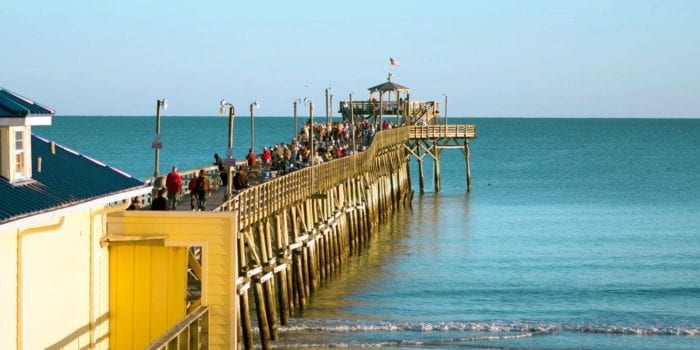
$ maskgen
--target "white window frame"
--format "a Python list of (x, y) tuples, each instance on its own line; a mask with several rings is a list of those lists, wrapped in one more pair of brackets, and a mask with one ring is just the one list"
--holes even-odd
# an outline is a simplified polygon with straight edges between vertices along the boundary
[[(25, 137), (25, 132), (22, 128), (14, 130), (13, 140), (14, 152), (14, 167), (12, 171), (14, 172), (15, 179), (19, 179), (26, 178), (25, 150), (26, 142)], [(18, 145), (18, 140), (19, 142), (19, 148)]]

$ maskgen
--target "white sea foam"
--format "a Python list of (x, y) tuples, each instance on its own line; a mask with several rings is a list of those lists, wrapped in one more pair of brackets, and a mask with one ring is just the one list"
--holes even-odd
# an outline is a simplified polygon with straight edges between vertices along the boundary
[[(477, 332), (500, 333), (523, 333), (511, 336), (520, 337), (526, 334), (530, 336), (540, 334), (563, 332), (593, 333), (605, 334), (654, 335), (689, 336), (700, 336), (700, 327), (665, 327), (643, 326), (570, 324), (517, 322), (405, 322), (371, 321), (327, 320), (314, 320), (302, 319), (280, 328), (281, 332), (315, 331), (347, 333), (352, 332), (421, 332), (425, 333), (436, 332)], [(501, 334), (493, 338), (504, 339)]]

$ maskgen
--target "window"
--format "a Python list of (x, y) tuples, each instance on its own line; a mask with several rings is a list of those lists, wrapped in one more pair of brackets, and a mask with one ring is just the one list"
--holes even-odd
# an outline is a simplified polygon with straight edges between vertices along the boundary
[(15, 133), (15, 176), (19, 178), (19, 177), (25, 177), (24, 149), (24, 134), (23, 130), (16, 130)]

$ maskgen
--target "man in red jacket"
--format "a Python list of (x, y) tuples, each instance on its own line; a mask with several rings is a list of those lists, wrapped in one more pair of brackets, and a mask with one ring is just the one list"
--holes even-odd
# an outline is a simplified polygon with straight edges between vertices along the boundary
[(182, 179), (179, 173), (177, 173), (177, 167), (173, 166), (171, 172), (167, 175), (166, 180), (166, 184), (168, 204), (171, 210), (175, 210), (178, 203), (178, 196), (181, 192)]

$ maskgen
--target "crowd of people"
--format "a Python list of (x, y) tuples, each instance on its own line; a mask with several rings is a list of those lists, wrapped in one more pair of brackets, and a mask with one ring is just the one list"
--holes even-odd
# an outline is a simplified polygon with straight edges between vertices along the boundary
[[(342, 122), (305, 124), (296, 137), (289, 143), (280, 143), (273, 146), (263, 148), (262, 152), (258, 155), (250, 148), (246, 158), (248, 167), (255, 167), (260, 165), (283, 174), (312, 165), (317, 165), (330, 160), (347, 156), (365, 148), (369, 143), (376, 132), (376, 127), (372, 124), (365, 120), (358, 120), (353, 124), (347, 121)], [(382, 124), (382, 128), (389, 129), (394, 125), (386, 121)], [(356, 147), (352, 148), (353, 133), (355, 137)]]
[[(251, 148), (245, 158), (249, 169), (268, 169), (283, 174), (309, 166), (321, 164), (330, 160), (347, 156), (366, 148), (375, 134), (378, 125), (382, 129), (390, 129), (396, 126), (387, 119), (376, 126), (366, 120), (358, 120), (354, 124), (347, 121), (328, 123), (306, 123), (295, 138), (288, 144), (280, 143), (270, 147), (265, 147), (259, 155)], [(173, 166), (171, 172), (166, 176), (165, 187), (158, 190), (157, 195), (151, 203), (151, 210), (176, 210), (183, 195), (183, 179), (177, 171), (177, 166)], [(206, 209), (206, 202), (211, 190), (211, 181), (206, 171), (202, 169), (188, 181), (187, 186), (190, 196), (190, 210), (195, 211), (201, 211)], [(244, 169), (238, 169), (234, 167), (232, 180), (228, 178), (229, 174), (221, 157), (215, 152), (213, 164), (217, 166), (219, 173), (218, 180), (225, 188), (231, 180), (234, 191), (239, 191), (249, 187), (249, 179)], [(133, 199), (129, 209), (140, 209), (140, 200)], [(352, 147), (353, 133), (355, 137), (355, 148)]]

